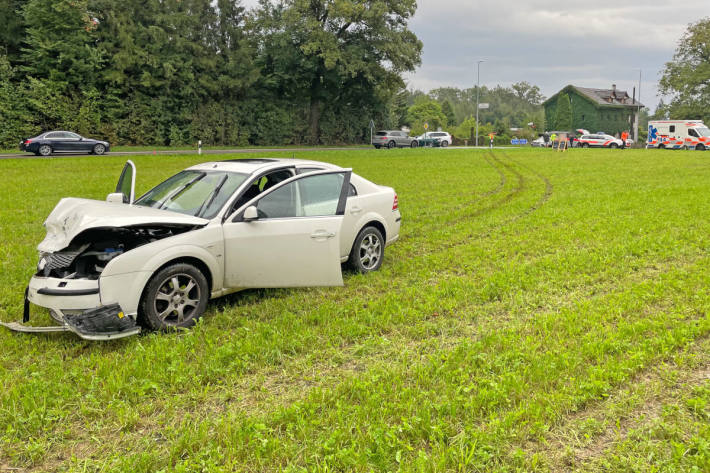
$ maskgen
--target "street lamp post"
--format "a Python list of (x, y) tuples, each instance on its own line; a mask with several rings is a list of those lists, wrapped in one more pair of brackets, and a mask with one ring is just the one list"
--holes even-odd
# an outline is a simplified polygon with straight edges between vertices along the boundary
[(638, 143), (638, 127), (640, 119), (640, 113), (641, 107), (640, 103), (641, 91), (641, 77), (642, 71), (639, 67), (638, 97), (637, 100), (637, 111), (634, 123), (633, 138), (635, 143)]
[(478, 147), (478, 133), (479, 111), (479, 103), (480, 81), (480, 63), (485, 62), (484, 60), (477, 60), (477, 82), (476, 93), (477, 91), (476, 98), (476, 129), (475, 146)]

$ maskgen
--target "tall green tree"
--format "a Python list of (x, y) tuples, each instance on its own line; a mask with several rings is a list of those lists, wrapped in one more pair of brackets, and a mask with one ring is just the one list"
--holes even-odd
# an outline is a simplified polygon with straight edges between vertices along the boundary
[(453, 108), (451, 104), (448, 100), (444, 100), (442, 104), (441, 103), (441, 108), (442, 112), (446, 118), (446, 122), (445, 125), (452, 126), (456, 126), (456, 117), (454, 113)]
[(424, 133), (424, 123), (428, 124), (428, 131), (434, 131), (446, 125), (447, 119), (439, 103), (433, 100), (427, 100), (416, 104), (410, 107), (408, 111), (408, 120), (410, 124), (412, 135), (418, 135)]
[(25, 34), (24, 27), (23, 8), (27, 0), (0, 0), (0, 40), (0, 54), (6, 55), (11, 64), (18, 63), (22, 44)]
[(284, 81), (287, 93), (302, 95), (307, 103), (308, 142), (319, 143), (321, 138), (321, 119), (327, 109), (332, 117), (333, 112), (373, 110), (381, 107), (404, 85), (400, 74), (414, 69), (420, 62), (422, 44), (408, 28), (408, 22), (416, 11), (416, 0), (379, 0), (374, 2), (363, 0), (285, 0), (277, 3), (262, 1), (261, 15), (265, 24), (264, 49), (270, 56), (265, 59), (269, 79), (289, 76), (290, 80)]
[(672, 60), (666, 64), (659, 83), (659, 92), (670, 97), (670, 101), (667, 105), (671, 118), (680, 119), (697, 119), (710, 120), (710, 16), (690, 25), (679, 42)]
[(568, 94), (563, 93), (558, 95), (556, 114), (554, 128), (562, 131), (571, 130), (572, 126), (572, 114), (570, 98)]

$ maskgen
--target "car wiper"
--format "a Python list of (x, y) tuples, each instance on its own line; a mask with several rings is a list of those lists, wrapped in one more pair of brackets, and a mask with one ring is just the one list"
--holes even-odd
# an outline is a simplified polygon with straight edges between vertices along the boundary
[(191, 180), (176, 190), (165, 198), (160, 204), (157, 208), (162, 210), (166, 206), (168, 202), (172, 200), (178, 196), (186, 190), (196, 182), (206, 176), (205, 172), (196, 176)]
[(209, 208), (213, 201), (216, 197), (221, 189), (223, 185), (226, 181), (228, 177), (226, 173), (222, 178), (209, 197), (203, 203), (195, 214), (195, 216), (201, 216), (202, 210)]

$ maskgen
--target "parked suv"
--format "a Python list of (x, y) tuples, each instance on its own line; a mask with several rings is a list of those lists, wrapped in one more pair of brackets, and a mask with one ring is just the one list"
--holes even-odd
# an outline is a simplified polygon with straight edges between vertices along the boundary
[(383, 147), (391, 148), (400, 147), (409, 147), (416, 148), (418, 145), (416, 138), (410, 137), (407, 132), (401, 131), (377, 131), (373, 137), (373, 144), (376, 149)]
[(444, 147), (448, 146), (452, 144), (452, 136), (448, 132), (438, 131), (430, 132), (421, 135), (416, 138), (420, 142), (420, 146), (422, 140), (439, 140), (439, 146)]

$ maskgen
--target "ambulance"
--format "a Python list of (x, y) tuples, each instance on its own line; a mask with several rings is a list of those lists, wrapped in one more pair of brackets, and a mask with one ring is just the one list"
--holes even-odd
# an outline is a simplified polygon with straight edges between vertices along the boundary
[(661, 121), (648, 121), (648, 136), (646, 146), (648, 148), (671, 149), (683, 149), (706, 150), (710, 149), (710, 130), (701, 120), (661, 120)]

